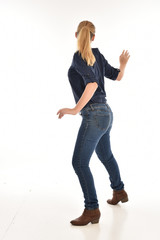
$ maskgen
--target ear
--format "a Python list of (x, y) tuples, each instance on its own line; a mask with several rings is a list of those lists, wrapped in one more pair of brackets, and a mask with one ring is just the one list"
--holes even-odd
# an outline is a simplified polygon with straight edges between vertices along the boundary
[(95, 35), (92, 37), (92, 41), (94, 41)]
[(77, 39), (77, 32), (75, 32), (75, 36)]

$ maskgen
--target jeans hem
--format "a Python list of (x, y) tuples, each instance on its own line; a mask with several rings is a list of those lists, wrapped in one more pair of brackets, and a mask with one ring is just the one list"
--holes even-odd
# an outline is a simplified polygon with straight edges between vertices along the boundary
[(93, 210), (99, 208), (99, 205), (95, 207), (84, 207), (88, 210)]

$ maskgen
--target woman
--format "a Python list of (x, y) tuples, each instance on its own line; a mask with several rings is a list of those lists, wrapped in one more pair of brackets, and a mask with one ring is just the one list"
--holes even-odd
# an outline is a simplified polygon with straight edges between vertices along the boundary
[(113, 190), (113, 198), (107, 200), (108, 204), (116, 205), (119, 201), (124, 202), (128, 202), (128, 196), (124, 188), (124, 184), (121, 178), (119, 168), (111, 150), (110, 141), (110, 132), (113, 120), (113, 113), (106, 100), (106, 94), (104, 84), (104, 77), (114, 80), (120, 81), (122, 79), (127, 62), (130, 56), (128, 52), (123, 51), (119, 58), (120, 64), (120, 69), (112, 67), (101, 53), (98, 48), (91, 48), (91, 43), (95, 37), (95, 26), (90, 21), (83, 21), (79, 23), (75, 36), (77, 37), (77, 46), (78, 50), (74, 53), (72, 63), (68, 71), (68, 77), (76, 104), (76, 105), (73, 109), (67, 108), (60, 109), (57, 113), (60, 119), (66, 114), (70, 114), (75, 115), (80, 112), (82, 119), (74, 149), (72, 160), (72, 164), (76, 174), (77, 174), (84, 196), (84, 210), (81, 216), (69, 222), (73, 225), (85, 225), (89, 223), (98, 223), (101, 214), (99, 209), (99, 205), (98, 201), (93, 177), (89, 167), (89, 162), (94, 149), (98, 157), (105, 167), (108, 173), (111, 184), (110, 185)]

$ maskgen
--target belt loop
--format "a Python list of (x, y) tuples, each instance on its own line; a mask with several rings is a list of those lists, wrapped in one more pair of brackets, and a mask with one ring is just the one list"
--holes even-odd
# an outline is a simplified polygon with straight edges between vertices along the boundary
[(91, 109), (94, 110), (93, 106), (92, 105), (91, 103), (90, 105)]

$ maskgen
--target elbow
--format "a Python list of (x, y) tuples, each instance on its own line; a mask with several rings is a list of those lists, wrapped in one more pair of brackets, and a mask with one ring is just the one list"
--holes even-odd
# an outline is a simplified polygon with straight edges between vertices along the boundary
[(97, 82), (93, 82), (93, 86), (95, 87), (96, 90), (98, 87), (98, 83)]

